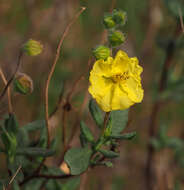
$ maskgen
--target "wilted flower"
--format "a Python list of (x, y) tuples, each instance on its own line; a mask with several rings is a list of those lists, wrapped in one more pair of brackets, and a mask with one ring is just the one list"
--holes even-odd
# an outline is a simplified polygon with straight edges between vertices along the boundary
[(112, 57), (108, 57), (107, 60), (97, 60), (94, 65), (92, 71), (91, 69), (89, 80), (91, 84), (89, 88), (89, 91), (92, 96), (97, 102), (103, 111), (108, 112), (114, 110), (123, 110), (128, 108), (134, 104), (142, 101), (144, 92), (142, 88), (140, 75), (144, 69), (138, 64), (138, 60), (136, 57), (130, 58), (128, 56), (125, 52), (120, 50), (114, 59)]
[(23, 94), (27, 94), (32, 92), (33, 90), (33, 83), (31, 78), (27, 75), (23, 73), (19, 73), (17, 77), (15, 78), (14, 83), (14, 87), (15, 91), (20, 93)]

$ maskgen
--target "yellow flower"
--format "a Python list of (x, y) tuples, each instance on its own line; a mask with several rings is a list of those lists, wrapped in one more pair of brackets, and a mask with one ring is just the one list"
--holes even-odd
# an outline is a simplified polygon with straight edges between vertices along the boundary
[(119, 50), (117, 54), (114, 59), (112, 57), (108, 57), (107, 60), (97, 60), (93, 66), (93, 69), (91, 70), (89, 80), (91, 84), (88, 89), (93, 98), (95, 99), (103, 111), (108, 112), (114, 110), (123, 110), (128, 108), (134, 104), (142, 101), (144, 93), (141, 83), (141, 79), (140, 75), (144, 69), (138, 65), (138, 60), (136, 57), (130, 58), (128, 56), (124, 51)]

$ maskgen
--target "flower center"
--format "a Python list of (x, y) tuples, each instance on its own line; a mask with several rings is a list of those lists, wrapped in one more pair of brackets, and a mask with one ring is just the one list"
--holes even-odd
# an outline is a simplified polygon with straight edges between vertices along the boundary
[(115, 74), (117, 75), (112, 76), (112, 78), (111, 78), (114, 83), (125, 82), (128, 78), (129, 80), (129, 74), (127, 70), (126, 72), (119, 74)]

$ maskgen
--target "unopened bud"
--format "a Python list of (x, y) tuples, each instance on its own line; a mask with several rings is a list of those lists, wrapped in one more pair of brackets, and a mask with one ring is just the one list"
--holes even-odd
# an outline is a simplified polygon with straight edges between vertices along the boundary
[(111, 15), (105, 15), (103, 21), (105, 28), (108, 29), (115, 27), (116, 24)]
[(126, 12), (122, 11), (123, 10), (118, 10), (114, 9), (112, 15), (114, 16), (112, 16), (114, 21), (115, 21), (116, 24), (124, 25), (125, 24), (127, 19), (127, 15)]
[(14, 87), (15, 91), (20, 93), (23, 94), (27, 94), (32, 92), (33, 90), (33, 83), (31, 78), (27, 75), (23, 73), (21, 73), (15, 78), (14, 83)]
[(125, 40), (125, 37), (123, 33), (118, 31), (113, 31), (115, 32), (110, 33), (108, 37), (109, 41), (112, 47), (113, 46), (114, 48), (114, 46), (118, 46), (122, 44)]
[(25, 43), (23, 47), (23, 51), (28, 55), (33, 56), (39, 55), (42, 51), (43, 49), (43, 45), (39, 42), (35, 40), (29, 39), (31, 40), (29, 40)]
[(60, 165), (60, 169), (66, 174), (69, 175), (70, 173), (70, 169), (67, 164), (68, 163), (64, 162)]
[(106, 59), (110, 56), (110, 49), (108, 47), (100, 45), (101, 46), (99, 46), (93, 50), (93, 54), (94, 56), (97, 60), (101, 59), (105, 60)]

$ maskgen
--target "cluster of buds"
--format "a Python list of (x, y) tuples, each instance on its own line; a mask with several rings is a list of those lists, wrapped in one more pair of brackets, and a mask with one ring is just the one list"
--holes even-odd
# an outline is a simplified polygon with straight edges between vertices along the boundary
[[(22, 94), (26, 95), (27, 94), (32, 93), (33, 89), (33, 82), (32, 80), (27, 74), (23, 73), (17, 73), (16, 76), (14, 80), (14, 90), (19, 93)], [(30, 39), (22, 46), (21, 51), (26, 54), (30, 56), (35, 56), (40, 54), (43, 50), (43, 45), (38, 41), (31, 39)]]
[[(126, 12), (119, 10), (114, 9), (112, 13), (110, 15), (109, 13), (104, 15), (103, 22), (103, 23), (105, 27), (108, 31), (108, 38), (109, 46), (111, 47), (115, 47), (119, 46), (123, 43), (125, 42), (125, 34), (118, 30), (119, 27), (125, 25), (127, 18)], [(93, 54), (96, 59), (97, 60), (101, 59), (105, 60), (109, 57), (111, 52), (109, 48), (103, 45), (99, 45), (101, 46), (97, 46), (94, 50), (93, 48)]]

